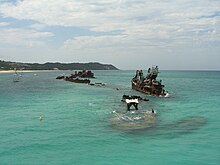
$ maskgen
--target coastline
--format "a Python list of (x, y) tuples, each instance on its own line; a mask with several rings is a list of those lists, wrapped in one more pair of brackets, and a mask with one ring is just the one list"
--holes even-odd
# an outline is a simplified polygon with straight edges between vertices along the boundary
[[(17, 70), (16, 71), (17, 72), (24, 72), (22, 73), (27, 72), (44, 72), (55, 71), (53, 70)], [(0, 73), (14, 73), (15, 71), (16, 70), (14, 70), (0, 70)]]

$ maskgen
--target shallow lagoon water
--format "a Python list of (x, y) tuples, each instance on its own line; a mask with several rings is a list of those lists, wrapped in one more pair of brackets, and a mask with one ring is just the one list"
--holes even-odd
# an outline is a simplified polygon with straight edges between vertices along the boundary
[[(97, 78), (91, 81), (106, 83), (106, 87), (96, 87), (83, 84), (77, 84), (55, 79), (55, 77), (63, 73), (69, 74), (69, 71), (54, 71), (52, 72), (46, 72), (30, 73), (22, 73), (21, 81), (17, 83), (13, 83), (13, 73), (0, 73), (0, 106), (1, 118), (0, 137), (1, 141), (0, 146), (0, 164), (8, 165), (19, 164), (49, 164), (93, 164), (97, 165), (106, 164), (118, 164), (122, 165), (126, 164), (185, 164), (208, 164), (217, 165), (220, 161), (220, 146), (219, 142), (220, 136), (219, 86), (220, 72), (210, 71), (161, 71), (158, 78), (163, 80), (166, 89), (173, 96), (169, 98), (161, 98), (148, 96), (150, 102), (142, 102), (139, 106), (140, 110), (156, 109), (157, 113), (155, 123), (152, 127), (145, 129), (124, 130), (113, 127), (111, 123), (112, 112), (117, 111), (126, 112), (126, 105), (120, 101), (123, 94), (146, 96), (135, 91), (131, 90), (130, 83), (131, 78), (135, 73), (135, 71), (94, 71)], [(39, 120), (40, 115), (43, 115), (43, 121)]]

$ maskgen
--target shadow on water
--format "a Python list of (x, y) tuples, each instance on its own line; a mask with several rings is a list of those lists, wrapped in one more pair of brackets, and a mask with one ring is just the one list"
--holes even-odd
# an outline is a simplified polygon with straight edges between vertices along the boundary
[(173, 123), (167, 124), (158, 128), (158, 133), (157, 131), (156, 135), (160, 135), (164, 137), (165, 138), (175, 138), (186, 134), (191, 133), (196, 130), (199, 129), (205, 125), (206, 123), (207, 122), (205, 117), (199, 116), (191, 116), (177, 121)]
[(144, 121), (139, 122), (131, 121), (124, 121), (119, 118), (116, 121), (115, 118), (114, 118), (110, 120), (110, 124), (113, 128), (130, 134), (137, 135), (144, 134), (151, 137), (176, 138), (183, 135), (190, 133), (191, 133), (196, 130), (199, 129), (207, 123), (206, 118), (201, 116), (193, 116), (182, 119), (175, 122), (166, 124), (161, 126), (162, 125), (157, 125), (156, 122), (157, 121), (155, 117), (150, 117), (150, 119), (149, 116), (143, 119)]

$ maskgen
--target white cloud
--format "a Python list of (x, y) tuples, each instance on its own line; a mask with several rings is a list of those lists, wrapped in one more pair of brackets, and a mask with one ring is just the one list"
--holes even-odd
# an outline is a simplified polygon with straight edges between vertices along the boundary
[[(216, 0), (184, 0), (168, 1), (156, 0), (152, 1), (144, 0), (100, 0), (96, 1), (90, 0), (79, 1), (75, 0), (37, 0), (21, 0), (16, 3), (0, 3), (0, 15), (5, 18), (10, 17), (20, 20), (33, 20), (35, 23), (24, 29), (18, 29), (12, 28), (1, 30), (0, 37), (0, 42), (3, 42), (2, 36), (8, 44), (15, 39), (16, 43), (21, 43), (25, 45), (31, 41), (36, 45), (45, 43), (44, 38), (52, 37), (53, 33), (41, 31), (47, 26), (74, 27), (81, 27), (88, 28), (92, 34), (74, 37), (70, 35), (61, 47), (71, 54), (75, 49), (79, 55), (82, 52), (87, 55), (91, 52), (97, 54), (109, 52), (109, 54), (117, 52), (123, 55), (122, 60), (125, 55), (138, 53), (140, 56), (144, 56), (145, 52), (159, 54), (165, 52), (175, 53), (175, 49), (185, 48), (192, 44), (197, 48), (199, 53), (203, 52), (199, 49), (207, 45), (208, 50), (211, 46), (216, 47), (215, 43), (218, 43), (217, 47), (219, 47), (220, 37), (220, 1)], [(9, 26), (5, 24), (0, 23), (0, 27)], [(9, 34), (8, 36), (1, 33)]]
[(125, 1), (107, 0), (109, 1), (100, 0), (95, 2), (90, 0), (85, 1), (53, 0), (42, 0), (38, 1), (34, 0), (24, 0), (22, 1), (18, 1), (17, 4), (12, 4), (8, 3), (0, 5), (0, 9), (3, 16), (8, 17), (12, 17), (17, 19), (21, 19), (33, 20), (46, 25), (53, 26), (83, 26), (90, 27), (90, 29), (99, 32), (104, 32), (120, 30), (125, 34), (129, 36), (128, 39), (132, 39), (134, 35), (140, 35), (146, 39), (154, 37), (160, 39), (162, 38), (177, 37), (181, 35), (181, 30), (176, 35), (175, 30), (182, 29), (182, 35), (186, 35), (186, 32), (192, 32), (196, 33), (197, 30), (204, 29), (208, 27), (212, 27), (214, 19), (212, 18), (203, 18), (201, 17), (211, 15), (215, 12), (220, 10), (220, 4), (218, 1), (198, 0), (192, 2), (179, 0), (174, 2), (166, 1)]
[(47, 26), (45, 24), (41, 24), (37, 23), (35, 24), (31, 24), (29, 27), (32, 29), (38, 30), (42, 30)]
[(89, 36), (75, 37), (77, 38), (67, 40), (64, 44), (64, 48), (70, 48), (79, 49), (86, 48), (90, 49), (96, 47), (98, 45), (100, 46), (96, 49), (110, 47), (115, 48), (120, 45), (123, 44), (125, 44), (126, 40), (126, 35), (119, 35), (117, 36)]
[(0, 22), (0, 27), (4, 27), (10, 25), (9, 23), (5, 22)]
[(42, 45), (44, 44), (44, 41), (41, 39), (44, 39), (48, 37), (52, 37), (53, 35), (52, 33), (48, 32), (39, 32), (34, 30), (28, 29), (8, 28), (10, 29), (6, 28), (8, 29), (0, 29), (0, 44), (3, 45), (3, 44), (21, 46), (27, 46), (32, 47)]

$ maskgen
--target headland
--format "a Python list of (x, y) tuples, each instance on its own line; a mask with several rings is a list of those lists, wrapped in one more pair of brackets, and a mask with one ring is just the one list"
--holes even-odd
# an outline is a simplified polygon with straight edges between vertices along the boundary
[(24, 63), (18, 62), (4, 61), (0, 60), (0, 71), (4, 71), (8, 72), (11, 70), (15, 71), (14, 70), (15, 68), (18, 70), (57, 70), (84, 70), (82, 69), (89, 70), (119, 70), (119, 69), (111, 64), (102, 64), (97, 62), (81, 63), (60, 63), (58, 62), (54, 63), (48, 62), (43, 64), (35, 63)]

